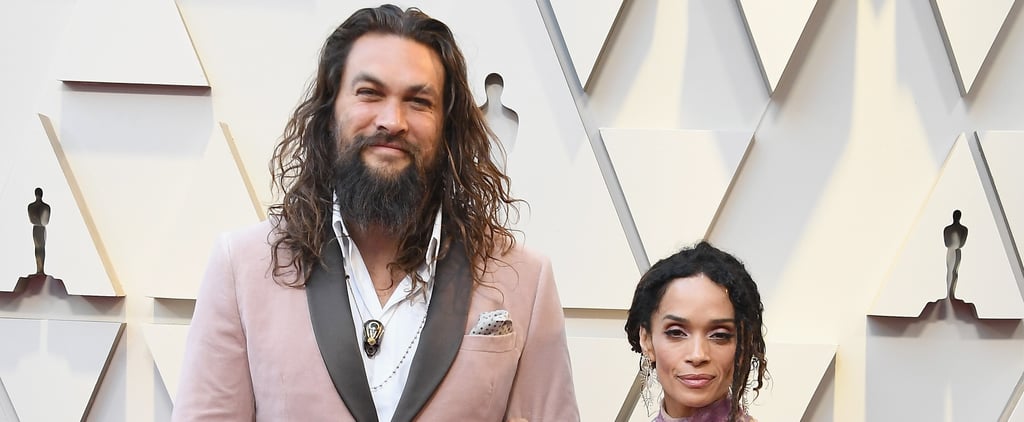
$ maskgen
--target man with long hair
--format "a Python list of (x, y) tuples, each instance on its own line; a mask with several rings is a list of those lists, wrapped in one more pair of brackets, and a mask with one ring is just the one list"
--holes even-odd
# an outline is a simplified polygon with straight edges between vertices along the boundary
[(417, 10), (385, 6), (357, 11), (331, 34), (322, 49), (316, 78), (288, 123), (270, 164), (275, 186), (282, 195), (282, 203), (272, 206), (268, 222), (222, 237), (212, 255), (195, 310), (174, 411), (174, 420), (363, 421), (494, 421), (511, 420), (578, 421), (562, 312), (548, 259), (518, 246), (508, 225), (517, 201), (509, 195), (509, 180), (491, 160), (491, 133), (470, 92), (464, 58), (447, 26)]

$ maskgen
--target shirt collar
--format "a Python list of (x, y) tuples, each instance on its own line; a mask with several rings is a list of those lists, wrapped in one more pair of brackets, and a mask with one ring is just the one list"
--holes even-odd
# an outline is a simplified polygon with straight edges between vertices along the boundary
[[(436, 266), (436, 260), (440, 242), (442, 223), (442, 214), (440, 206), (435, 217), (431, 237), (426, 251), (424, 265), (418, 271), (422, 279), (427, 281), (428, 284), (432, 282)], [(333, 208), (332, 223), (336, 236), (339, 238), (343, 252), (344, 259), (347, 260), (352, 256), (352, 249), (354, 246), (346, 226), (343, 220), (338, 199), (337, 194), (333, 192)]]

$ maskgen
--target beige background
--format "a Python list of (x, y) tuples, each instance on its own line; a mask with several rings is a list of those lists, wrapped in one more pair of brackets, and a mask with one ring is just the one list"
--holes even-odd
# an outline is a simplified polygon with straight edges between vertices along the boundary
[[(895, 302), (920, 318), (867, 317), (891, 279), (889, 268), (945, 268), (945, 249), (932, 254), (907, 239), (941, 240), (941, 228), (921, 227), (931, 209), (953, 206), (992, 210), (990, 215), (965, 212), (963, 223), (973, 229), (962, 258), (1002, 252), (999, 269), (974, 268), (975, 286), (999, 277), (1001, 291), (973, 292), (981, 308), (990, 297), (1019, 295), (1024, 278), (1012, 228), (1024, 223), (1021, 144), (1024, 134), (1024, 23), (1020, 2), (877, 0), (777, 1), (772, 7), (730, 0), (533, 1), (465, 2), (433, 0), (418, 5), (451, 25), (471, 62), (470, 76), (480, 105), (487, 101), (484, 77), (497, 72), (505, 79), (501, 102), (520, 119), (508, 163), (515, 193), (531, 202), (520, 223), (526, 244), (552, 256), (565, 310), (579, 398), (585, 421), (612, 420), (622, 405), (637, 367), (621, 329), (636, 278), (662, 250), (697, 240), (672, 233), (700, 233), (745, 261), (764, 295), (773, 389), (755, 401), (754, 414), (767, 421), (1008, 420), (1018, 404), (1024, 370), (1024, 330), (1019, 319), (978, 319), (970, 305), (922, 302), (917, 295), (898, 295)], [(0, 337), (10, 356), (0, 363), (0, 421), (39, 415), (81, 414), (92, 397), (86, 421), (168, 421), (180, 326), (189, 324), (193, 303), (189, 298), (215, 234), (255, 221), (271, 198), (266, 164), (274, 144), (314, 70), (316, 54), (326, 34), (364, 1), (39, 0), (5, 4), (0, 15), (3, 93), (0, 97), (0, 147), (1, 249), (4, 259), (2, 273), (32, 273), (30, 225), (22, 213), (35, 185), (46, 183), (55, 237), (62, 220), (97, 233), (74, 240), (88, 260), (58, 276), (74, 288), (119, 286), (122, 297), (69, 297), (57, 283), (34, 284), (17, 293), (0, 293)], [(943, 171), (961, 133), (978, 171)], [(55, 154), (37, 113), (51, 118), (63, 155)], [(16, 324), (16, 320), (76, 321), (91, 329), (54, 329), (76, 324)], [(109, 360), (74, 358), (110, 351)], [(46, 386), (73, 382), (59, 394)], [(736, 133), (752, 134), (748, 143), (736, 141)], [(27, 370), (41, 375), (23, 383)], [(1009, 131), (986, 139), (985, 131)], [(648, 419), (638, 409), (630, 420)], [(103, 267), (110, 279), (94, 276)]]

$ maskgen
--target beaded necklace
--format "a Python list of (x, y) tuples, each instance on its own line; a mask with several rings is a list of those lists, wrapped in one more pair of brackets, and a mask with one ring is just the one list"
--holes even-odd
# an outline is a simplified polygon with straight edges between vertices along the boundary
[[(397, 309), (409, 298), (404, 298), (393, 306), (386, 313), (391, 313), (387, 318), (387, 322), (383, 323), (376, 319), (372, 319), (366, 320), (361, 311), (360, 304), (369, 311), (368, 307), (363, 299), (361, 295), (355, 295), (359, 298), (356, 307), (357, 313), (361, 320), (365, 321), (363, 325), (363, 344), (364, 350), (369, 358), (373, 358), (378, 353), (383, 335), (385, 326), (394, 316), (397, 312)], [(427, 318), (427, 312), (425, 312), (415, 334), (407, 346), (403, 354), (387, 377), (377, 385), (371, 387), (372, 392), (377, 392), (381, 389), (396, 375), (416, 343), (422, 332)], [(352, 288), (350, 277), (346, 274), (346, 282), (350, 296), (355, 294)], [(429, 298), (426, 303), (429, 309)]]

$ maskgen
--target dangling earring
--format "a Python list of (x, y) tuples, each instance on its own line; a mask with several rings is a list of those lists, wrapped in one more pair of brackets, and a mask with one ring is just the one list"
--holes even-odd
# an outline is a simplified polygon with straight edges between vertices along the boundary
[(652, 393), (652, 386), (655, 381), (656, 383), (656, 374), (654, 371), (655, 364), (646, 353), (642, 353), (640, 363), (640, 374), (642, 382), (641, 389), (641, 396), (649, 417), (652, 413), (653, 400)]

